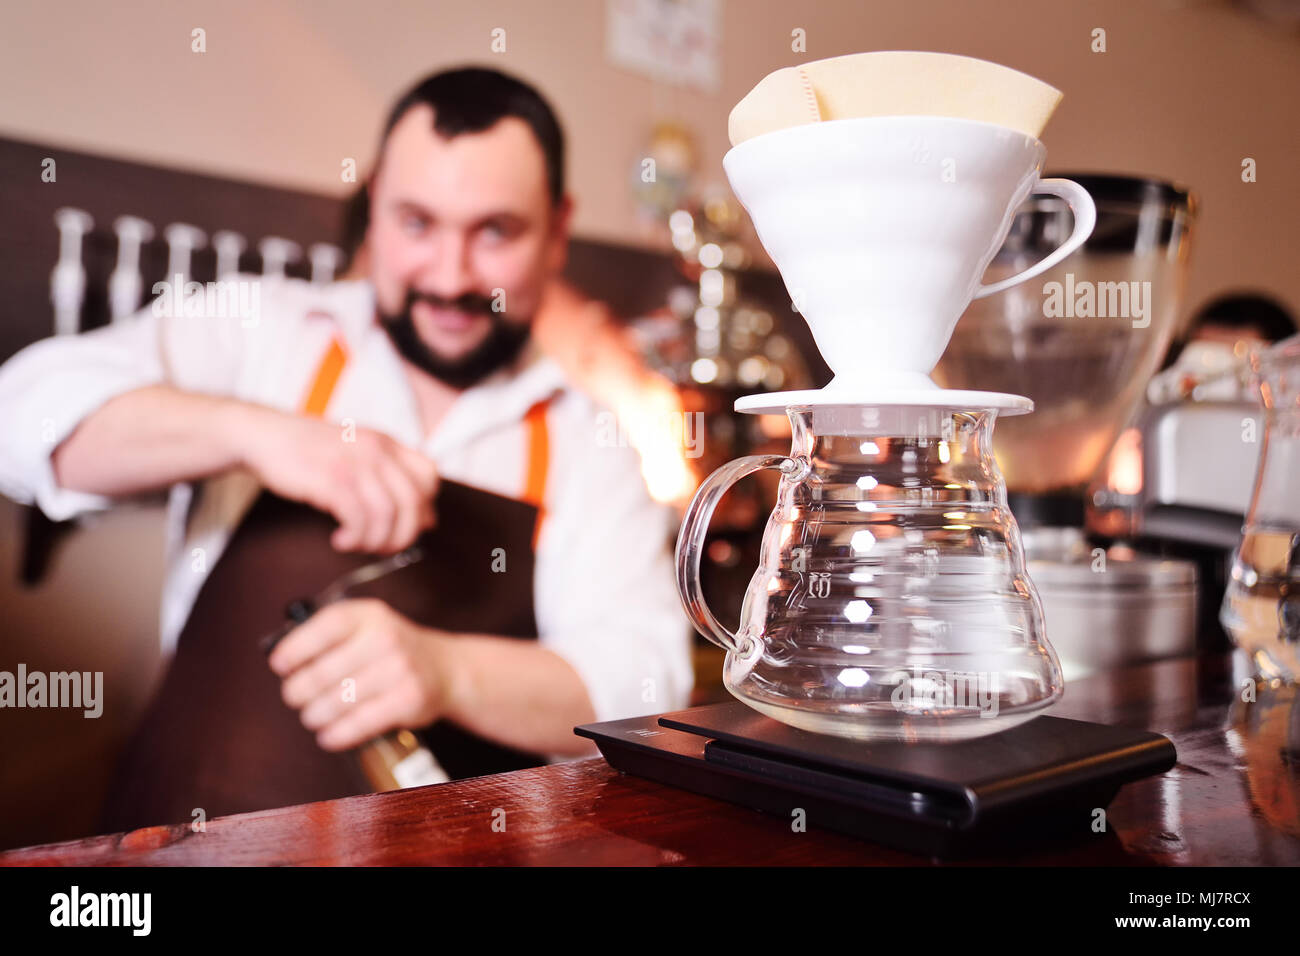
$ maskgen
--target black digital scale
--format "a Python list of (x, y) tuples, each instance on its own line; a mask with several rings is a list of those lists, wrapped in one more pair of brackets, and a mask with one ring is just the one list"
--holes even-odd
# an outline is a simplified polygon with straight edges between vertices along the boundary
[(1106, 807), (1125, 783), (1171, 769), (1178, 758), (1172, 741), (1160, 734), (1044, 715), (1001, 733), (949, 743), (861, 742), (803, 731), (764, 716), (737, 700), (675, 712), (578, 726), (574, 733), (594, 740), (608, 763), (620, 771), (781, 816), (789, 822), (796, 808), (803, 808), (809, 827), (830, 829), (933, 857), (1003, 850), (1064, 833), (1091, 834), (1097, 809)]

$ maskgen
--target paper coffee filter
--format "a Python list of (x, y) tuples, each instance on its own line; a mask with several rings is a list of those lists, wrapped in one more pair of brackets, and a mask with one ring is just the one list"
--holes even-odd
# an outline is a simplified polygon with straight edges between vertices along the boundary
[(1063, 96), (1058, 90), (1027, 74), (990, 62), (969, 57), (941, 53), (884, 51), (841, 56), (777, 70), (763, 78), (733, 109), (729, 118), (729, 137), (733, 146), (758, 135), (780, 129), (828, 120), (876, 116), (925, 115), (967, 119), (1005, 126), (1037, 139)]

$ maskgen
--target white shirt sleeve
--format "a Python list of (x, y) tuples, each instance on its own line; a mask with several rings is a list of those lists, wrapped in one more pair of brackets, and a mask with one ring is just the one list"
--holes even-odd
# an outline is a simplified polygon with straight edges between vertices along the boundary
[(552, 468), (549, 501), (537, 552), (536, 605), (541, 642), (569, 662), (585, 682), (598, 722), (686, 708), (693, 684), (690, 631), (677, 596), (669, 544), (677, 521), (672, 509), (651, 500), (641, 474), (640, 457), (635, 449), (601, 444), (595, 409), (583, 398), (562, 417), (569, 422), (564, 440), (553, 442), (562, 457), (563, 469)]
[(50, 454), (88, 415), (117, 395), (149, 385), (167, 383), (189, 390), (222, 393), (233, 389), (242, 339), (239, 319), (188, 315), (182, 306), (158, 316), (151, 304), (123, 321), (82, 334), (52, 337), (29, 345), (0, 366), (0, 462), (0, 492), (20, 503), (38, 505), (52, 520), (63, 520), (84, 512), (109, 507), (112, 498), (64, 488), (56, 482)]

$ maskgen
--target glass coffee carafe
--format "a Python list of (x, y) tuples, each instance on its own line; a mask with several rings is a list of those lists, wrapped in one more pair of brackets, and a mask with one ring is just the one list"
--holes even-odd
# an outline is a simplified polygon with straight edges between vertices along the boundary
[(1251, 356), (1254, 383), (1258, 387), (1265, 412), (1265, 428), (1253, 495), (1245, 520), (1242, 538), (1235, 551), (1219, 620), (1237, 645), (1246, 652), (1258, 676), (1268, 679), (1300, 680), (1300, 425), (1300, 334)]
[[(723, 681), (731, 693), (767, 716), (809, 731), (859, 739), (958, 740), (999, 732), (1023, 722), (1059, 698), (1064, 688), (1060, 666), (1044, 634), (1043, 610), (1026, 570), (1020, 538), (991, 445), (997, 409), (898, 404), (791, 406), (792, 446), (789, 456), (751, 456), (728, 463), (706, 479), (689, 507), (677, 545), (677, 578), (686, 608), (702, 633), (727, 650)], [(699, 568), (709, 518), (722, 496), (737, 480), (766, 467), (782, 472), (777, 499), (764, 533), (760, 562), (746, 593), (739, 628), (733, 633), (716, 619), (701, 596)]]

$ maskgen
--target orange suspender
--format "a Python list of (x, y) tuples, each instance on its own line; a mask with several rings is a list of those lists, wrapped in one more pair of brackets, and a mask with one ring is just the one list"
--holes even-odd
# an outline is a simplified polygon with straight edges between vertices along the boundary
[[(550, 398), (538, 401), (527, 412), (524, 419), (527, 447), (524, 486), (522, 500), (538, 509), (532, 542), (535, 551), (544, 515), (544, 504), (550, 457), (549, 436), (546, 420), (546, 413)], [(320, 363), (301, 406), (301, 414), (312, 417), (322, 417), (347, 359), (347, 353), (341, 341), (335, 337)]]
[(527, 412), (524, 420), (527, 436), (527, 456), (523, 500), (537, 508), (537, 514), (531, 546), (536, 550), (544, 515), (545, 490), (548, 476), (550, 453), (546, 414), (549, 398), (538, 401)]
[(335, 337), (317, 369), (315, 376), (301, 407), (301, 414), (311, 417), (322, 417), (347, 358), (347, 353), (339, 339)]

